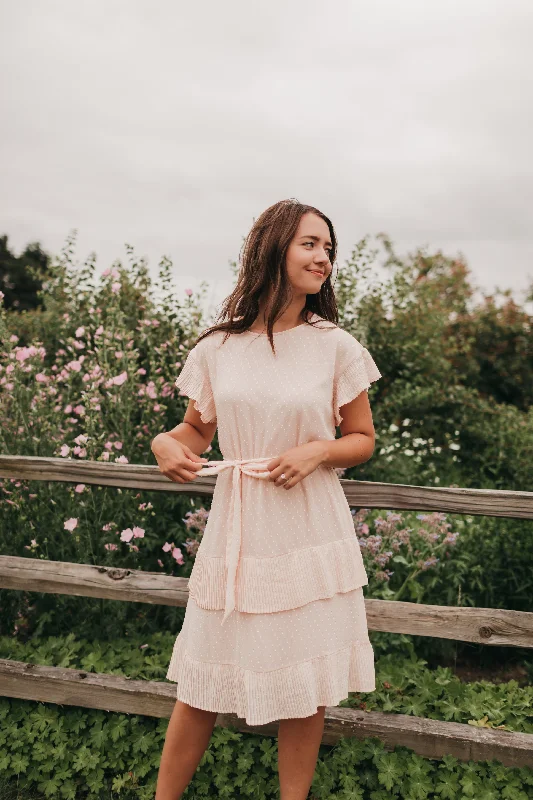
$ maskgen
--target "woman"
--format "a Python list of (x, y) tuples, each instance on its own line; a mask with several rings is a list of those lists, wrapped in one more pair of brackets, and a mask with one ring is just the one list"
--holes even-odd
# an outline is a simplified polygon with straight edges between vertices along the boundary
[[(190, 400), (182, 424), (154, 438), (152, 448), (162, 474), (182, 484), (199, 475), (218, 475), (208, 520), (189, 581), (189, 595), (184, 622), (175, 644), (166, 678), (177, 683), (177, 702), (170, 719), (160, 765), (156, 800), (177, 800), (188, 785), (209, 742), (218, 713), (234, 713), (253, 726), (279, 719), (278, 762), (281, 800), (304, 800), (309, 793), (323, 732), (325, 706), (336, 705), (351, 692), (375, 690), (373, 652), (369, 641), (362, 588), (367, 581), (350, 510), (335, 468), (347, 468), (367, 461), (373, 455), (375, 436), (367, 388), (381, 376), (369, 352), (352, 335), (337, 326), (338, 312), (330, 276), (336, 255), (336, 236), (330, 220), (315, 208), (289, 199), (272, 205), (255, 222), (243, 246), (237, 286), (224, 303), (219, 322), (200, 335), (175, 383)], [(210, 444), (217, 428), (223, 462), (199, 457)]]

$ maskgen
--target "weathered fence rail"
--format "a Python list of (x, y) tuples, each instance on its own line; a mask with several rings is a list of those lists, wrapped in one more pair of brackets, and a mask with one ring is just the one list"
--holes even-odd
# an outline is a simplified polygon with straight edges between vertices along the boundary
[[(390, 748), (401, 744), (426, 757), (437, 758), (449, 753), (463, 760), (498, 760), (506, 766), (533, 766), (533, 735), (483, 729), (463, 724), (344, 708), (329, 708), (326, 713), (323, 743), (332, 744), (342, 736), (377, 736)], [(5, 696), (161, 717), (169, 717), (175, 701), (176, 690), (174, 684), (152, 681), (135, 681), (112, 675), (99, 675), (78, 670), (39, 666), (0, 659), (0, 693)], [(141, 571), (10, 556), (0, 556), (0, 588), (103, 598), (166, 605), (185, 606), (188, 599), (188, 579)], [(366, 599), (366, 606), (369, 629), (506, 646), (533, 648), (533, 613), (481, 608), (446, 607), (403, 602)], [(340, 480), (350, 506), (402, 510), (415, 510), (528, 519), (533, 519), (533, 492), (426, 487)], [(136, 490), (174, 491), (190, 495), (212, 495), (217, 477), (200, 476), (190, 483), (177, 484), (162, 476), (157, 466), (110, 464), (41, 457), (0, 456), (0, 478), (82, 483)], [(217, 724), (237, 727), (240, 731), (277, 735), (278, 722), (263, 726), (250, 726), (233, 714), (218, 714)]]

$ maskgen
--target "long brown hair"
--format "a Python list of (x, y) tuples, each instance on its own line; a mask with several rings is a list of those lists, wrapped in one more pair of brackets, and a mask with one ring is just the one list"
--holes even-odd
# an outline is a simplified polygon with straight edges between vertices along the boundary
[[(291, 198), (280, 201), (267, 208), (255, 221), (242, 246), (237, 284), (231, 294), (225, 300), (214, 324), (200, 334), (196, 343), (206, 336), (217, 331), (227, 331), (224, 342), (231, 333), (239, 334), (249, 329), (258, 316), (260, 298), (264, 296), (267, 302), (265, 313), (269, 340), (274, 353), (273, 324), (291, 302), (291, 288), (285, 267), (287, 250), (297, 231), (302, 216), (310, 212), (322, 218), (328, 226), (331, 240), (330, 262), (334, 264), (337, 251), (337, 239), (331, 220), (320, 210)], [(330, 273), (318, 293), (307, 295), (305, 306), (302, 312), (302, 320), (307, 324), (313, 325), (308, 320), (308, 316), (313, 313), (338, 325), (338, 310)]]

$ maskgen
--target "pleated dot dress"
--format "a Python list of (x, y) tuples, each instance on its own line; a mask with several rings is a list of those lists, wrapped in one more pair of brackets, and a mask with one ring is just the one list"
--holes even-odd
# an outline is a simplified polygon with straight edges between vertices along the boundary
[(197, 708), (236, 715), (250, 725), (262, 725), (276, 720), (311, 716), (321, 706), (335, 706), (352, 691), (372, 692), (375, 688), (374, 655), (369, 639), (362, 588), (368, 582), (350, 509), (334, 467), (322, 465), (288, 490), (269, 480), (265, 464), (289, 449), (316, 440), (333, 440), (341, 420), (340, 409), (382, 376), (368, 350), (351, 334), (314, 313), (307, 322), (274, 334), (275, 355), (266, 334), (249, 331), (228, 336), (218, 331), (205, 337), (190, 351), (176, 382), (181, 394), (193, 399), (204, 423), (216, 420), (222, 461), (210, 461), (197, 473), (218, 475), (207, 522), (188, 583), (189, 595), (182, 629), (177, 636), (166, 678), (177, 683), (177, 699)]

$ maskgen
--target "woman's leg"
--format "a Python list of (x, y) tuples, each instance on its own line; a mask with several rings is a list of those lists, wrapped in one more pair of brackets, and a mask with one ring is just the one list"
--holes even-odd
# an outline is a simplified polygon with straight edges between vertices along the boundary
[(218, 713), (195, 708), (181, 701), (177, 700), (171, 716), (167, 730), (161, 758), (156, 791), (155, 800), (179, 800), (194, 774), (199, 763), (209, 743)]
[(320, 706), (315, 714), (310, 717), (280, 720), (278, 732), (278, 767), (280, 784), (281, 800), (306, 800), (314, 775), (320, 745), (322, 740), (324, 725), (325, 706)]

